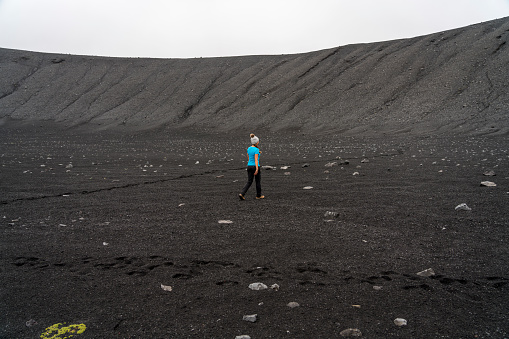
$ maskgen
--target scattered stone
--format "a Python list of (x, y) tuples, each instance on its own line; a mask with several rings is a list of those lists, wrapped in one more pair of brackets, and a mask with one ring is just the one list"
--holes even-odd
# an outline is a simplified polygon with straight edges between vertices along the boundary
[(217, 176), (215, 177), (217, 178), (224, 178), (224, 175), (219, 175)]
[(170, 286), (168, 286), (161, 284), (161, 288), (165, 291), (171, 292), (172, 291), (172, 287)]
[(419, 276), (427, 277), (434, 276), (435, 274), (434, 270), (431, 268), (429, 268), (427, 269), (417, 273), (415, 273)]
[(185, 205), (185, 203), (181, 203), (177, 206), (180, 207), (181, 207)]
[(282, 170), (286, 170), (292, 167), (290, 166), (283, 166), (279, 168)]
[(276, 168), (272, 166), (264, 165), (266, 166), (262, 166), (261, 165), (262, 169), (269, 170), (276, 170)]
[(218, 223), (221, 224), (231, 224), (234, 222), (230, 220), (219, 220)]
[(302, 189), (307, 190), (313, 189), (313, 187), (311, 186), (307, 186)]
[(493, 182), (489, 181), (482, 181), (481, 184), (481, 186), (488, 187), (494, 187), (498, 186)]
[(466, 203), (462, 203), (455, 207), (455, 210), (458, 211), (460, 210), (471, 211), (471, 208), (467, 206), (467, 204)]
[(328, 219), (332, 219), (337, 218), (339, 217), (339, 213), (330, 211), (326, 211), (328, 212), (325, 212), (324, 217)]
[(286, 305), (291, 308), (295, 308), (300, 306), (300, 304), (296, 302), (291, 302)]
[(259, 282), (257, 282), (249, 285), (249, 288), (252, 290), (264, 290), (268, 288), (267, 285), (264, 284)]
[(349, 163), (349, 160), (343, 160), (339, 162), (339, 165), (349, 165), (350, 161)]
[(359, 175), (359, 172), (354, 172), (353, 174), (354, 176)]
[(361, 163), (369, 163), (369, 159), (368, 159), (364, 158), (366, 159), (361, 160)]
[(252, 338), (248, 335), (239, 335), (241, 336), (236, 336), (235, 339), (250, 339)]
[(407, 324), (407, 320), (406, 320), (402, 318), (397, 318), (394, 320), (394, 324), (401, 327), (402, 326), (406, 326)]
[(290, 172), (285, 172), (284, 175), (290, 175), (292, 173)]
[(492, 170), (487, 170), (482, 174), (485, 176), (496, 176), (496, 173)]
[(257, 321), (257, 314), (252, 314), (254, 315), (244, 315), (243, 318), (244, 321), (252, 322), (253, 323)]
[(280, 287), (278, 284), (272, 284), (270, 288), (276, 291), (278, 291)]
[(302, 165), (302, 168), (310, 167), (311, 166), (307, 163), (306, 163)]
[(27, 327), (31, 327), (37, 325), (37, 322), (35, 320), (31, 319), (27, 321), (26, 324)]
[(335, 166), (339, 165), (338, 164), (337, 162), (330, 162), (326, 164), (325, 163), (325, 167), (330, 167), (328, 168)]
[(109, 244), (110, 243), (104, 242), (103, 241), (103, 246), (108, 246)]
[(329, 170), (325, 170), (324, 172), (325, 174), (329, 174), (331, 172)]
[(361, 305), (352, 305), (352, 307), (360, 309), (361, 307)]
[(382, 290), (382, 286), (373, 286), (373, 289), (377, 291), (378, 291)]
[(349, 328), (340, 332), (340, 335), (344, 337), (360, 337), (362, 336), (362, 332), (358, 329), (354, 328)]
[(68, 164), (68, 166), (67, 164), (65, 168), (68, 169), (72, 169), (73, 167), (73, 165), (72, 164)]

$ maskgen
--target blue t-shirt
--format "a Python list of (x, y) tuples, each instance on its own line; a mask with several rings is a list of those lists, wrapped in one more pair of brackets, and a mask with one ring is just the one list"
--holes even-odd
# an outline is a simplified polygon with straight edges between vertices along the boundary
[(260, 165), (260, 152), (258, 148), (256, 147), (250, 147), (247, 149), (247, 153), (249, 157), (248, 166), (256, 166), (255, 159), (255, 154), (258, 154), (258, 165)]

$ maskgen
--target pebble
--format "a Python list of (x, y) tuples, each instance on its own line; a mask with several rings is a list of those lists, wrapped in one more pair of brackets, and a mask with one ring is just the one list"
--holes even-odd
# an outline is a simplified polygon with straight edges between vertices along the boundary
[(467, 206), (467, 204), (466, 203), (462, 203), (455, 207), (456, 212), (457, 211), (460, 210), (471, 211), (471, 208)]
[(394, 324), (401, 327), (402, 326), (406, 326), (407, 324), (407, 320), (406, 320), (402, 318), (397, 318), (394, 320)]
[(35, 320), (31, 319), (27, 321), (26, 324), (27, 327), (31, 327), (37, 325), (37, 322)]
[(358, 329), (354, 328), (349, 328), (340, 332), (340, 335), (344, 337), (348, 337), (349, 336), (354, 337), (358, 337), (362, 336), (362, 332)]
[(307, 186), (302, 189), (307, 190), (313, 189), (313, 187), (311, 186)]
[(252, 290), (264, 290), (268, 288), (267, 285), (264, 284), (259, 282), (257, 282), (249, 285), (249, 288)]
[(325, 212), (324, 217), (328, 219), (332, 219), (337, 218), (339, 217), (339, 213), (330, 211), (326, 211), (328, 212)]
[(496, 176), (496, 173), (492, 170), (487, 170), (482, 174), (485, 176)]
[(282, 170), (286, 170), (292, 167), (290, 166), (281, 166), (280, 169)]
[(482, 181), (480, 185), (482, 186), (489, 187), (494, 187), (498, 186), (493, 182), (489, 181)]
[(276, 291), (279, 291), (280, 286), (278, 284), (274, 284), (270, 286), (270, 288)]
[(295, 302), (291, 302), (286, 305), (291, 308), (299, 307), (300, 305), (299, 303)]
[(235, 339), (250, 339), (252, 338), (248, 335), (239, 335), (241, 336), (236, 336)]
[(434, 276), (435, 274), (434, 270), (431, 268), (429, 268), (427, 269), (417, 273), (415, 273), (419, 276), (427, 277)]
[(234, 222), (230, 220), (219, 220), (218, 223), (221, 224), (231, 224)]
[(306, 163), (302, 165), (302, 168), (309, 167), (311, 166), (307, 163)]
[(252, 314), (254, 315), (244, 315), (243, 318), (244, 321), (252, 322), (253, 323), (257, 321), (257, 314)]
[(165, 291), (169, 291), (168, 292), (172, 291), (172, 287), (170, 286), (165, 285), (161, 284), (161, 288)]

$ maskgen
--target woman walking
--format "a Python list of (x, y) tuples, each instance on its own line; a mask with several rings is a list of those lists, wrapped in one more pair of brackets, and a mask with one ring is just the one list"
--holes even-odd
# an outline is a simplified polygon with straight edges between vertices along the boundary
[(256, 182), (256, 199), (261, 199), (265, 198), (261, 193), (261, 180), (259, 160), (260, 156), (260, 152), (258, 148), (259, 142), (259, 138), (254, 135), (256, 134), (250, 134), (252, 146), (248, 147), (247, 152), (248, 162), (247, 166), (247, 170), (248, 180), (242, 191), (239, 195), (240, 200), (245, 200), (245, 195), (248, 190), (252, 184), (254, 178)]

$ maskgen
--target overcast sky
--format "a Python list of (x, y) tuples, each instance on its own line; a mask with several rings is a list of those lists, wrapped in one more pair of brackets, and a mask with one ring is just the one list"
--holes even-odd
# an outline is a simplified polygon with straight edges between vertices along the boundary
[(490, 20), (509, 16), (509, 0), (263, 0), (0, 0), (0, 47), (35, 51), (89, 55), (170, 58), (273, 54), (291, 54), (318, 50), (356, 43), (382, 41), (419, 36)]

